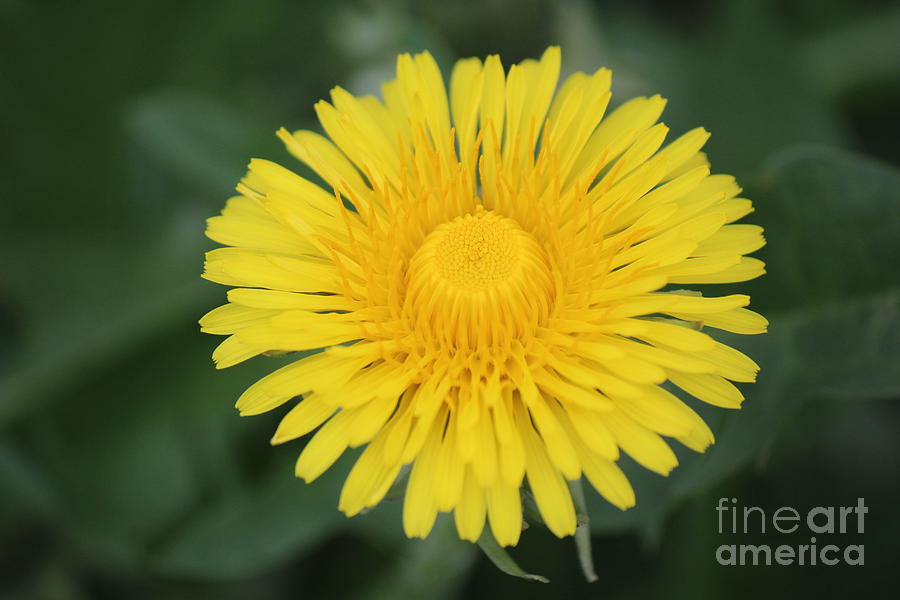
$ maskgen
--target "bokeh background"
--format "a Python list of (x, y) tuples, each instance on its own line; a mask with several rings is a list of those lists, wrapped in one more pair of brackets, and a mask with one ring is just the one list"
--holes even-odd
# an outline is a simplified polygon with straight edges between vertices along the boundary
[[(89, 2), (2, 0), (0, 4), (0, 459), (0, 598), (79, 600), (97, 598), (173, 599), (602, 597), (607, 598), (891, 597), (900, 535), (900, 306), (900, 122), (900, 4), (868, 0), (607, 2), (518, 0), (343, 2), (152, 0)], [(563, 46), (564, 71), (614, 68), (614, 102), (658, 91), (670, 100), (664, 118), (675, 134), (701, 124), (714, 133), (707, 148), (716, 171), (736, 174), (758, 210), (749, 220), (767, 227), (769, 275), (751, 284), (755, 308), (771, 318), (771, 334), (734, 341), (764, 367), (741, 412), (709, 414), (719, 442), (704, 455), (681, 454), (682, 464), (667, 480), (624, 463), (635, 483), (639, 506), (623, 514), (589, 493), (599, 583), (584, 584), (572, 543), (532, 526), (512, 554), (523, 568), (551, 578), (547, 586), (503, 575), (471, 544), (459, 542), (444, 520), (426, 542), (403, 539), (396, 501), (348, 521), (335, 508), (347, 460), (309, 487), (292, 477), (292, 463), (304, 442), (268, 447), (279, 413), (241, 420), (232, 407), (240, 391), (279, 362), (261, 358), (219, 373), (208, 358), (217, 339), (198, 333), (197, 318), (224, 300), (225, 288), (200, 280), (204, 219), (218, 212), (252, 156), (292, 162), (273, 135), (278, 126), (315, 128), (312, 105), (338, 83), (357, 93), (372, 92), (392, 72), (395, 53), (429, 48), (446, 69), (455, 58), (499, 52), (507, 64), (540, 54), (552, 42)], [(870, 508), (863, 535), (834, 536), (835, 544), (865, 543), (865, 567), (722, 567), (714, 554), (720, 543), (808, 544), (808, 535), (719, 536), (714, 508), (719, 496), (766, 508), (853, 504), (862, 496)]]

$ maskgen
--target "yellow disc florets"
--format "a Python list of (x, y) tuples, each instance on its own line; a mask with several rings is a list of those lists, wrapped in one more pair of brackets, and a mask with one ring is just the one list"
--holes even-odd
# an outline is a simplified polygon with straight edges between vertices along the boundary
[(500, 345), (529, 336), (534, 329), (549, 313), (552, 287), (546, 257), (534, 237), (522, 229), (516, 221), (478, 206), (475, 211), (438, 226), (425, 240), (411, 260), (407, 274), (406, 314), (418, 332), (430, 332), (428, 341), (455, 348), (466, 349)]

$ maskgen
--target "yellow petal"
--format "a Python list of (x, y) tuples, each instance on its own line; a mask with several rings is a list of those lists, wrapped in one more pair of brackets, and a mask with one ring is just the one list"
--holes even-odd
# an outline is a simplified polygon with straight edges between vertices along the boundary
[(529, 419), (523, 408), (519, 407), (517, 411), (515, 421), (525, 449), (526, 459), (526, 473), (531, 491), (534, 495), (537, 506), (543, 520), (552, 533), (560, 537), (575, 534), (576, 520), (573, 502), (565, 480), (557, 468), (551, 463), (544, 444), (533, 428)]
[(695, 427), (697, 417), (690, 408), (673, 395), (665, 390), (656, 386), (647, 386), (645, 395), (639, 398), (620, 401), (617, 405), (624, 413), (640, 424), (654, 432), (671, 437), (687, 436)]
[(699, 416), (695, 414), (696, 419), (694, 428), (686, 435), (675, 438), (687, 447), (697, 452), (704, 452), (715, 441), (713, 433), (708, 426)]
[[(507, 138), (505, 144), (504, 153), (511, 153), (516, 147), (520, 154), (519, 160), (527, 161), (527, 157), (533, 157), (534, 147), (538, 139), (539, 131), (549, 108), (552, 97), (555, 91), (560, 69), (561, 56), (559, 46), (550, 46), (544, 53), (539, 63), (528, 61), (511, 68), (507, 82)], [(515, 113), (511, 112), (512, 107), (516, 107)]]
[(710, 404), (724, 408), (739, 409), (744, 399), (742, 394), (735, 386), (725, 379), (717, 375), (709, 374), (673, 373), (669, 374), (671, 381), (686, 392), (699, 399)]
[(757, 250), (765, 245), (765, 240), (763, 236), (763, 228), (755, 225), (738, 224), (724, 226), (712, 236), (702, 242), (695, 251), (696, 256), (704, 256), (718, 254), (747, 254)]
[(460, 148), (460, 159), (470, 170), (474, 165), (473, 151), (477, 126), (479, 104), (484, 83), (481, 60), (473, 58), (458, 61), (453, 69), (450, 86), (451, 94), (451, 108)]
[(283, 443), (305, 435), (322, 424), (335, 413), (334, 407), (328, 403), (323, 401), (314, 394), (309, 394), (302, 399), (282, 419), (271, 441), (273, 445)]
[(594, 488), (608, 501), (615, 506), (623, 510), (635, 506), (635, 494), (631, 485), (627, 478), (621, 470), (614, 462), (592, 454), (585, 452), (580, 455), (584, 469), (585, 476)]
[(568, 417), (559, 416), (564, 425), (571, 425), (574, 438), (580, 439), (592, 454), (614, 461), (619, 458), (619, 452), (615, 439), (604, 424), (603, 413), (594, 411), (574, 404), (570, 404), (564, 407)]
[(213, 352), (212, 357), (216, 365), (216, 369), (223, 369), (234, 365), (254, 357), (262, 353), (268, 349), (248, 345), (242, 342), (233, 335), (231, 335), (218, 345)]
[(586, 143), (572, 171), (573, 175), (577, 177), (592, 168), (598, 157), (605, 151), (609, 162), (625, 151), (637, 136), (654, 124), (662, 113), (666, 101), (657, 95), (650, 98), (640, 97), (632, 99), (624, 103), (603, 119)]
[(273, 218), (237, 217), (222, 215), (207, 219), (206, 236), (222, 245), (239, 246), (263, 251), (299, 255), (309, 254), (318, 256), (319, 252), (315, 246)]
[(477, 426), (478, 448), (477, 456), (471, 463), (473, 473), (479, 486), (483, 488), (492, 486), (497, 481), (499, 469), (498, 463), (497, 444), (491, 413), (488, 408), (484, 407)]
[(698, 127), (684, 134), (663, 148), (660, 153), (666, 156), (669, 170), (665, 176), (669, 177), (680, 168), (689, 160), (697, 156), (700, 150), (704, 145), (711, 135), (704, 128)]
[(279, 314), (280, 311), (251, 308), (230, 303), (212, 310), (200, 319), (201, 332), (219, 334), (231, 334), (251, 326), (269, 323), (274, 315)]
[(425, 538), (430, 532), (434, 524), (438, 511), (437, 502), (432, 489), (433, 475), (439, 452), (444, 419), (440, 419), (429, 431), (424, 446), (414, 462), (406, 489), (403, 506), (403, 527), (407, 536), (413, 538)]
[(615, 341), (627, 352), (629, 357), (622, 360), (629, 360), (631, 356), (639, 357), (644, 360), (657, 364), (668, 369), (697, 373), (712, 373), (716, 368), (711, 362), (697, 358), (692, 354), (668, 349), (625, 339)]
[(479, 538), (484, 528), (486, 513), (485, 491), (479, 485), (470, 465), (466, 474), (461, 497), (454, 511), (455, 523), (461, 539), (476, 542)]
[(683, 326), (643, 319), (640, 323), (640, 329), (635, 335), (641, 339), (688, 352), (701, 352), (710, 350), (715, 347), (715, 342), (712, 338), (705, 334)]
[(348, 414), (342, 411), (330, 419), (309, 441), (299, 456), (295, 466), (295, 474), (309, 483), (316, 479), (336, 461), (347, 448), (345, 430)]
[(674, 311), (665, 311), (678, 318), (700, 320), (704, 326), (712, 327), (735, 333), (748, 335), (766, 333), (768, 326), (768, 320), (759, 314), (744, 308), (737, 308), (727, 311), (696, 315), (691, 315)]
[(721, 297), (711, 297), (684, 295), (674, 293), (668, 295), (674, 299), (672, 303), (665, 307), (666, 312), (676, 312), (686, 314), (696, 314), (713, 313), (725, 311), (746, 306), (750, 301), (750, 297), (746, 295), (737, 294)]
[(604, 421), (622, 449), (641, 465), (662, 475), (666, 475), (678, 464), (678, 460), (667, 444), (655, 433), (619, 412), (612, 412), (604, 416)]
[(347, 425), (346, 437), (349, 447), (356, 447), (371, 440), (382, 428), (397, 406), (397, 396), (376, 397), (360, 406), (351, 410), (353, 414)]
[(203, 277), (217, 283), (239, 287), (255, 287), (298, 292), (315, 292), (340, 293), (344, 291), (339, 274), (334, 266), (324, 262), (304, 260), (240, 248), (227, 247), (210, 251), (206, 255)]
[(756, 380), (756, 375), (760, 367), (751, 359), (739, 351), (721, 343), (717, 343), (715, 348), (702, 354), (702, 358), (715, 366), (716, 373), (732, 381), (747, 382), (752, 382)]
[(242, 415), (253, 415), (262, 413), (277, 407), (292, 398), (317, 389), (338, 386), (369, 361), (368, 357), (356, 358), (344, 358), (332, 356), (327, 351), (309, 356), (281, 368), (261, 379), (245, 391), (237, 401), (236, 406)]
[(520, 492), (518, 486), (505, 485), (499, 482), (495, 486), (485, 490), (487, 512), (491, 530), (496, 541), (502, 546), (513, 546), (517, 544), (521, 533), (522, 525), (522, 514)]
[(379, 436), (366, 448), (357, 460), (344, 483), (341, 493), (338, 508), (349, 517), (358, 513), (363, 509), (375, 505), (382, 499), (392, 483), (396, 479), (400, 468), (400, 464), (388, 466), (382, 461), (384, 436)]
[(291, 133), (283, 128), (278, 131), (278, 135), (290, 153), (306, 164), (329, 184), (331, 190), (337, 189), (342, 193), (351, 192), (358, 198), (368, 198), (370, 191), (369, 187), (365, 182), (361, 174), (347, 157), (332, 141), (321, 135), (311, 131), (301, 130)]
[(353, 304), (342, 296), (338, 295), (306, 294), (275, 290), (244, 288), (236, 288), (228, 291), (228, 300), (234, 304), (252, 308), (282, 310), (327, 311), (348, 311), (354, 308)]
[[(744, 257), (721, 260), (715, 263), (711, 260), (707, 263), (703, 263), (705, 268), (701, 271), (697, 269), (690, 270), (685, 268), (674, 270), (669, 274), (669, 283), (691, 283), (700, 284), (723, 283), (732, 283), (746, 281), (757, 278), (766, 272), (764, 263), (758, 259), (744, 256)], [(710, 257), (690, 259), (694, 266), (701, 263), (695, 261), (707, 261)], [(707, 264), (714, 268), (706, 266)]]
[(432, 479), (431, 488), (439, 510), (445, 512), (452, 510), (458, 501), (462, 492), (463, 483), (465, 475), (465, 464), (458, 455), (456, 446), (457, 442), (456, 429), (458, 425), (456, 415), (451, 415), (448, 426), (442, 441), (430, 474)]
[(580, 477), (581, 470), (577, 455), (567, 434), (560, 424), (554, 410), (550, 408), (549, 404), (558, 404), (554, 399), (542, 398), (527, 409), (534, 423), (537, 427), (553, 465), (557, 469), (569, 480), (574, 480)]

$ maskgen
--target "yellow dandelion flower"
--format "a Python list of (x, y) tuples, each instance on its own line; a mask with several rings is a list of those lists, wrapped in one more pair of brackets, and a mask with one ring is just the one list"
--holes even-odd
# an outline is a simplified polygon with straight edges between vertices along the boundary
[(325, 181), (324, 188), (272, 162), (255, 159), (220, 216), (209, 219), (207, 235), (226, 246), (207, 253), (204, 278), (231, 287), (227, 303), (201, 318), (202, 331), (229, 336), (213, 352), (219, 369), (267, 352), (324, 349), (271, 373), (250, 387), (236, 402), (241, 415), (256, 415), (296, 400), (271, 439), (276, 445), (318, 430), (298, 456), (296, 475), (312, 482), (348, 448), (365, 446), (343, 486), (338, 507), (350, 517), (380, 502), (406, 465), (411, 465), (403, 507), (403, 526), (408, 537), (427, 537), (439, 512), (453, 512), (460, 538), (477, 540), (487, 523), (500, 545), (516, 545), (522, 528), (521, 488), (528, 484), (545, 525), (558, 537), (574, 534), (577, 519), (567, 482), (585, 477), (610, 503), (623, 509), (635, 504), (634, 492), (616, 462), (622, 450), (649, 470), (666, 475), (678, 463), (663, 435), (701, 452), (713, 441), (713, 434), (697, 414), (663, 385), (669, 382), (702, 402), (737, 409), (744, 398), (731, 381), (753, 382), (758, 367), (745, 355), (715, 340), (706, 327), (749, 335), (764, 332), (767, 320), (747, 309), (748, 295), (706, 297), (683, 289), (685, 285), (741, 282), (765, 273), (762, 261), (744, 256), (765, 244), (760, 226), (733, 223), (753, 210), (732, 177), (712, 174), (702, 148), (709, 134), (699, 127), (664, 145), (668, 128), (658, 121), (666, 102), (659, 96), (634, 98), (605, 115), (610, 96), (611, 71), (572, 74), (557, 90), (561, 50), (551, 46), (539, 61), (527, 60), (505, 71), (498, 56), (460, 60), (452, 70), (449, 98), (439, 68), (429, 53), (398, 56), (397, 78), (384, 84), (381, 97), (355, 97), (339, 86), (314, 107), (327, 137), (310, 131), (277, 132), (289, 151)]

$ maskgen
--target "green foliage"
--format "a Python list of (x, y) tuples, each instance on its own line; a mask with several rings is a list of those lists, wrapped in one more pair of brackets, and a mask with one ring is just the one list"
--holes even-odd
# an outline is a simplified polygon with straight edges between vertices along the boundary
[(499, 570), (507, 574), (527, 580), (545, 583), (549, 583), (548, 579), (540, 575), (525, 572), (515, 561), (510, 555), (508, 551), (499, 545), (488, 527), (482, 533), (478, 541), (478, 545), (484, 553)]
[[(900, 11), (846, 2), (727, 2), (694, 16), (661, 2), (607, 4), (500, 0), (484, 3), (298, 3), (270, 0), (260, 4), (143, 2), (79, 8), (19, 2), (0, 3), (5, 91), (0, 97), (0, 128), (7, 132), (0, 217), (0, 552), (2, 597), (275, 598), (294, 596), (380, 598), (536, 596), (574, 597), (586, 590), (572, 540), (555, 540), (534, 522), (512, 554), (554, 583), (539, 587), (500, 574), (473, 545), (458, 541), (447, 518), (425, 542), (404, 540), (396, 500), (349, 520), (335, 509), (349, 457), (309, 486), (294, 478), (291, 463), (304, 442), (268, 447), (279, 414), (240, 419), (231, 406), (244, 386), (292, 358), (261, 358), (219, 373), (208, 358), (216, 341), (197, 332), (197, 318), (224, 300), (224, 290), (200, 280), (204, 219), (218, 211), (252, 156), (288, 160), (272, 134), (279, 125), (296, 128), (313, 123), (312, 104), (336, 82), (367, 92), (390, 71), (393, 52), (431, 48), (445, 65), (458, 56), (501, 52), (507, 64), (561, 42), (566, 69), (613, 66), (615, 101), (660, 90), (670, 101), (665, 117), (676, 133), (700, 123), (714, 133), (708, 149), (716, 171), (736, 173), (758, 209), (748, 220), (766, 226), (768, 275), (750, 285), (754, 306), (772, 321), (769, 335), (727, 339), (762, 365), (759, 383), (742, 387), (748, 398), (742, 411), (701, 410), (718, 440), (703, 456), (679, 450), (680, 466), (666, 479), (622, 461), (638, 493), (637, 507), (622, 513), (585, 489), (600, 583), (588, 593), (626, 597), (749, 595), (714, 563), (711, 496), (737, 493), (776, 505), (797, 502), (840, 503), (835, 494), (868, 496), (883, 511), (900, 500), (892, 486), (900, 436), (894, 401), (900, 394), (900, 180), (895, 163), (898, 46), (893, 35)], [(873, 553), (886, 556), (899, 522), (874, 514)], [(766, 576), (783, 587), (827, 588), (825, 576), (794, 572)], [(523, 576), (508, 554), (486, 541), (480, 545), (501, 569)], [(879, 580), (857, 580), (855, 590), (876, 595)], [(635, 532), (655, 554), (643, 556), (632, 541)]]
[(302, 485), (290, 476), (291, 466), (282, 460), (256, 481), (234, 489), (229, 489), (192, 516), (164, 546), (157, 560), (156, 568), (164, 575), (217, 580), (239, 579), (263, 573), (272, 566), (302, 555), (346, 524), (346, 519), (335, 508), (334, 496), (348, 470), (337, 465), (311, 485)]

